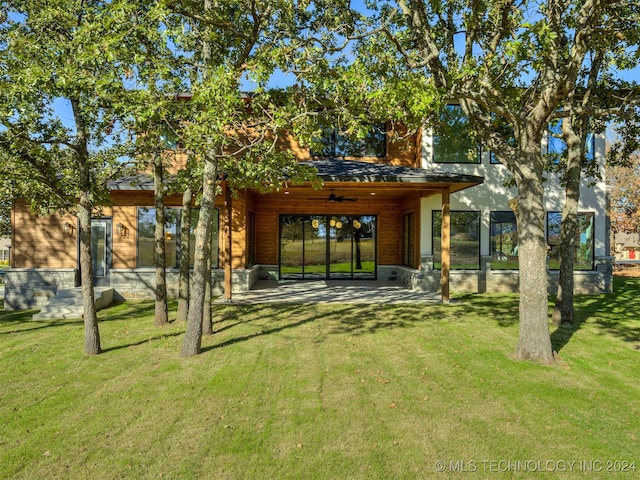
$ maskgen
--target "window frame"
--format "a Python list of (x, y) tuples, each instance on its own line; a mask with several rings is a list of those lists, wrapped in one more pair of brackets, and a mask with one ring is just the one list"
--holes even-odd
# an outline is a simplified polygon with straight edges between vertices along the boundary
[[(155, 266), (155, 206), (136, 206), (136, 268), (151, 268)], [(153, 236), (149, 238), (153, 239), (153, 259), (151, 263), (142, 265), (140, 257), (141, 248), (140, 243), (141, 238), (140, 231), (140, 212), (145, 209), (153, 219), (151, 223), (153, 230)], [(165, 223), (165, 249), (166, 247), (167, 235), (172, 236), (171, 242), (175, 242), (175, 261), (173, 264), (167, 263), (168, 255), (165, 259), (165, 268), (179, 268), (180, 254), (180, 239), (183, 208), (181, 207), (170, 206), (165, 208), (165, 211), (170, 210), (175, 212), (174, 216), (175, 222), (173, 227), (170, 232), (167, 232)], [(219, 233), (219, 209), (215, 209), (214, 229), (212, 231), (212, 247), (211, 254), (212, 268), (218, 268), (219, 262), (219, 247), (218, 243)], [(194, 248), (195, 243), (193, 237), (197, 223), (197, 215), (193, 215), (200, 209), (192, 209), (191, 212), (192, 217), (191, 234), (192, 235), (191, 248)], [(193, 268), (193, 259), (190, 251), (190, 268)]]
[[(496, 210), (490, 211), (489, 226), (489, 235), (491, 262), (491, 268), (498, 270), (519, 270), (519, 261), (517, 237), (518, 233), (517, 223), (515, 213), (509, 210)], [(494, 225), (503, 224), (512, 224), (516, 227), (506, 234), (510, 235), (511, 247), (510, 254), (505, 253), (504, 247), (500, 250), (494, 247)], [(497, 221), (496, 217), (500, 215), (512, 217), (513, 221), (509, 222)], [(514, 268), (509, 268), (514, 259), (517, 266)], [(505, 233), (501, 233), (498, 235), (505, 235)], [(514, 231), (515, 233), (515, 242), (514, 239)]]

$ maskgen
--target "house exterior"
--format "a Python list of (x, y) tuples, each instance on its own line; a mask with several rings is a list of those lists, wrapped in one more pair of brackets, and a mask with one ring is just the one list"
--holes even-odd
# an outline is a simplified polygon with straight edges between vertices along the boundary
[(614, 241), (615, 243), (615, 257), (617, 261), (640, 261), (640, 233), (616, 233)]
[[(233, 198), (224, 194), (216, 199), (217, 217), (212, 240), (214, 261), (213, 270), (216, 294), (225, 289), (224, 260), (230, 258), (232, 276), (225, 281), (230, 292), (247, 291), (259, 279), (298, 281), (314, 279), (395, 281), (415, 290), (432, 292), (441, 289), (441, 257), (450, 253), (441, 247), (440, 234), (445, 204), (451, 208), (451, 290), (471, 292), (501, 292), (518, 290), (517, 226), (509, 203), (516, 191), (503, 186), (509, 172), (487, 152), (467, 143), (462, 130), (453, 128), (455, 139), (424, 130), (406, 140), (393, 142), (385, 126), (377, 126), (369, 137), (360, 141), (345, 140), (335, 131), (327, 132), (321, 152), (312, 152), (290, 139), (284, 148), (289, 148), (299, 160), (315, 166), (325, 185), (316, 191), (310, 185), (290, 186), (266, 195), (246, 189)], [(153, 253), (153, 184), (148, 176), (140, 175), (134, 178), (124, 178), (110, 185), (112, 205), (102, 209), (91, 224), (96, 284), (111, 285), (119, 298), (154, 298), (155, 275)], [(26, 203), (18, 201), (12, 210), (12, 268), (8, 270), (5, 309), (38, 308), (60, 289), (74, 287), (79, 282), (77, 221), (71, 216), (33, 217)], [(576, 258), (576, 291), (580, 293), (611, 292), (612, 258), (608, 256), (607, 194), (603, 179), (594, 186), (583, 185), (580, 208), (581, 236)], [(549, 292), (555, 291), (557, 260), (558, 222), (564, 195), (558, 183), (551, 180), (547, 189), (547, 236), (549, 247)], [(165, 198), (169, 214), (166, 229), (167, 264), (169, 296), (177, 296), (177, 266), (181, 195)], [(595, 156), (602, 163), (605, 142), (599, 137), (593, 142)], [(184, 160), (184, 154), (177, 152), (177, 164)]]
[(2, 237), (0, 240), (0, 265), (9, 265), (11, 243), (11, 239), (7, 237)]

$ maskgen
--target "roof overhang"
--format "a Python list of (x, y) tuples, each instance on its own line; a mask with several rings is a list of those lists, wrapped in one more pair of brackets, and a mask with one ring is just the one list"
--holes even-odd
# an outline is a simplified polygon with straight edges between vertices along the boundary
[[(326, 186), (334, 184), (354, 189), (378, 187), (397, 192), (416, 190), (421, 191), (425, 194), (434, 194), (447, 189), (452, 193), (483, 183), (484, 178), (480, 176), (430, 170), (378, 163), (348, 160), (331, 159), (303, 162), (301, 163), (316, 168), (318, 177), (324, 181)], [(126, 176), (109, 182), (109, 189), (113, 191), (152, 191), (154, 187), (153, 178), (147, 174), (141, 173), (134, 175)]]
[(317, 169), (318, 175), (325, 183), (330, 182), (356, 184), (387, 184), (387, 186), (402, 189), (440, 190), (448, 188), (451, 193), (484, 183), (484, 178), (480, 176), (438, 171), (432, 171), (424, 169), (370, 162), (332, 159), (302, 162)]
[(152, 177), (147, 174), (140, 173), (138, 174), (125, 176), (108, 182), (108, 188), (112, 191), (154, 191), (154, 182)]

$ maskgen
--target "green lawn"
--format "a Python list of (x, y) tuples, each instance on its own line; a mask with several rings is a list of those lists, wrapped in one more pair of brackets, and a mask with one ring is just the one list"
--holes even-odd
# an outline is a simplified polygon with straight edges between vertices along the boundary
[(103, 355), (83, 357), (81, 321), (31, 322), (29, 313), (0, 312), (0, 478), (94, 479), (107, 478), (388, 479), (453, 478), (636, 478), (640, 461), (640, 279), (616, 278), (616, 295), (578, 296), (578, 323), (574, 328), (550, 329), (560, 360), (552, 367), (510, 360), (517, 336), (517, 295), (465, 295), (448, 305), (289, 305), (215, 306), (215, 334), (203, 340), (204, 353), (191, 359), (178, 358), (184, 326), (175, 324), (159, 329), (153, 326), (153, 304), (129, 302), (100, 312)]

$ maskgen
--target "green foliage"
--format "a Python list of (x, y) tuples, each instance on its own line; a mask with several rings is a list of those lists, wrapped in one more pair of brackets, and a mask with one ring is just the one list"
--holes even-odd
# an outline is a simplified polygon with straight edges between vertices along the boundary
[(614, 233), (632, 233), (640, 231), (640, 199), (638, 193), (640, 190), (640, 156), (636, 154), (630, 158), (630, 164), (621, 166), (609, 166), (607, 170), (607, 178), (611, 186), (610, 204), (611, 208), (611, 227)]
[(2, 8), (9, 14), (0, 26), (0, 63), (2, 67), (0, 83), (4, 93), (0, 102), (0, 144), (2, 151), (0, 171), (13, 185), (13, 197), (25, 198), (40, 212), (64, 211), (75, 212), (80, 193), (90, 191), (91, 201), (97, 205), (105, 202), (107, 197), (106, 182), (119, 168), (119, 159), (127, 152), (126, 131), (114, 131), (117, 117), (123, 110), (126, 63), (116, 56), (128, 39), (120, 9), (126, 2), (71, 2), (58, 0), (44, 4), (30, 1), (3, 2)]

